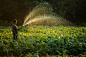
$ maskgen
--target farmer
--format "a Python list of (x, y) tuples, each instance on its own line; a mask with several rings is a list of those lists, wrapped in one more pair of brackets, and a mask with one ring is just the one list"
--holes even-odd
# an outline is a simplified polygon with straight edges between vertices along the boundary
[(13, 35), (13, 39), (16, 40), (18, 36), (18, 31), (24, 26), (20, 26), (22, 27), (18, 29), (16, 23), (17, 25), (17, 20), (15, 18), (13, 21), (12, 29)]

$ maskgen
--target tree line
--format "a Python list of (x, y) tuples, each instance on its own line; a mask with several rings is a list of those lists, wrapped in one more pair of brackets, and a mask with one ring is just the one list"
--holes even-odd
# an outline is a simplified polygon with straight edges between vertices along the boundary
[(0, 0), (0, 22), (1, 24), (3, 20), (3, 22), (6, 21), (10, 22), (14, 19), (16, 19), (20, 22), (18, 23), (19, 25), (23, 23), (24, 22), (20, 20), (24, 20), (24, 19), (28, 13), (30, 13), (33, 9), (34, 7), (45, 1), (49, 3), (51, 5), (52, 5), (53, 8), (55, 13), (60, 16), (68, 20), (77, 24), (78, 25), (82, 25), (80, 24), (85, 25), (81, 23), (86, 23), (86, 17), (85, 19), (86, 13), (86, 0)]

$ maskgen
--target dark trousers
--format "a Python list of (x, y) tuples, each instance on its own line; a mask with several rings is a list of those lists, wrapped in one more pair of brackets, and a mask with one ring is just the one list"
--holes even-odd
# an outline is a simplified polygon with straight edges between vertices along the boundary
[(18, 37), (19, 36), (13, 35), (13, 39), (16, 40)]

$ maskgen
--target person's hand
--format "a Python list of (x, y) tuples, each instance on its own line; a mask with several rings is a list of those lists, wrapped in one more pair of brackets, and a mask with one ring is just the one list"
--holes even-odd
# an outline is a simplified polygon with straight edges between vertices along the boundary
[(18, 36), (18, 34), (15, 35)]

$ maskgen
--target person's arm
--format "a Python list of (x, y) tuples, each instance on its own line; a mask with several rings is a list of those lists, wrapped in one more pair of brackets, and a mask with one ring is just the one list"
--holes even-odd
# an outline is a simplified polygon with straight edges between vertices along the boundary
[(13, 26), (12, 29), (12, 33), (13, 31), (14, 35), (16, 35), (15, 28), (17, 27)]
[(22, 25), (21, 28), (18, 29), (18, 31), (23, 27)]
[(19, 31), (21, 28), (18, 29), (18, 30)]

